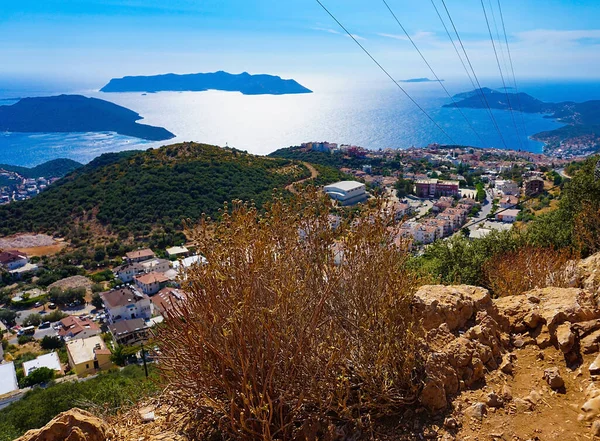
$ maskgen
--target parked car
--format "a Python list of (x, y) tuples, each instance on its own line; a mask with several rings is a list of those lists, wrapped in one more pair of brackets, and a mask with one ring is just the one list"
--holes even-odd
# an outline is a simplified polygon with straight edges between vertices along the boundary
[(55, 303), (49, 303), (49, 306), (48, 304), (49, 309), (56, 309), (57, 307)]
[(44, 321), (46, 322), (42, 322), (39, 326), (39, 329), (49, 328), (50, 326), (50, 322), (48, 321)]

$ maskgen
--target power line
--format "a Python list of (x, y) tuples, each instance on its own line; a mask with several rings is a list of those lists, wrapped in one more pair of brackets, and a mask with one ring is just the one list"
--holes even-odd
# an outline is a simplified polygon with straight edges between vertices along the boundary
[(510, 47), (508, 41), (506, 29), (500, 0), (497, 0), (498, 6), (506, 47), (511, 70), (513, 79), (513, 84), (515, 88), (515, 93), (517, 97), (517, 102), (519, 106), (520, 117), (523, 127), (525, 137), (527, 137), (527, 128), (523, 114), (523, 110), (520, 97), (515, 74)]
[[(464, 54), (473, 76), (477, 84), (476, 91), (480, 94), (480, 98), (487, 109), (494, 126), (499, 136), (502, 143), (507, 150), (508, 148), (498, 124), (494, 116), (486, 96), (480, 83), (460, 36), (444, 0), (441, 0), (448, 17)], [(431, 2), (451, 41), (454, 41), (450, 35), (444, 20), (443, 20), (435, 3), (434, 0), (431, 0)], [(462, 61), (460, 54), (459, 57)], [(463, 66), (467, 67), (463, 64)]]
[(484, 0), (480, 0), (484, 15), (490, 38), (492, 45), (503, 86), (512, 120), (515, 131), (520, 144), (521, 148), (523, 147), (521, 139), (517, 128), (516, 121), (506, 85), (500, 62), (491, 29), (488, 17), (484, 3)]
[(315, 0), (327, 13), (344, 31), (370, 58), (386, 75), (406, 96), (440, 131), (455, 145), (459, 145), (425, 110), (422, 106), (420, 106), (416, 100), (412, 98), (410, 94), (392, 77), (389, 73), (370, 53), (346, 28), (324, 5), (320, 0)]
[(429, 69), (432, 74), (435, 78), (446, 94), (451, 100), (454, 106), (459, 112), (467, 123), (473, 132), (479, 139), (484, 146), (486, 143), (460, 108), (454, 99), (436, 73), (421, 51), (405, 28), (401, 23), (391, 8), (386, 0), (382, 0), (385, 5), (397, 23), (413, 46)]
[[(502, 41), (493, 5), (492, 0), (488, 0), (488, 4), (491, 12), (492, 20), (494, 26), (502, 60), (505, 75), (508, 77), (507, 83), (508, 82), (510, 86), (509, 66), (507, 60), (504, 49), (502, 45)], [(524, 130), (524, 126), (518, 128), (523, 131), (523, 135), (526, 137), (526, 131)], [(521, 112), (520, 115), (521, 122), (523, 122), (523, 117)], [(519, 138), (520, 145), (523, 146), (520, 138)], [(513, 84), (514, 86), (515, 80), (513, 75)], [(505, 35), (505, 41), (507, 41), (506, 34)], [(508, 92), (506, 88), (504, 92)], [(514, 97), (513, 102), (514, 104)], [(507, 48), (508, 51), (508, 45)], [(520, 137), (520, 134), (518, 136)]]

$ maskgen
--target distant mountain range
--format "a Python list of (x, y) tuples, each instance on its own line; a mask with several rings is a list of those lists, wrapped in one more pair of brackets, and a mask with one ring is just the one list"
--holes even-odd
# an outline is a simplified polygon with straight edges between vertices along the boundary
[[(483, 88), (458, 94), (454, 96), (457, 106), (463, 108), (486, 108), (488, 104), (493, 109), (521, 111), (525, 113), (534, 113), (545, 114), (547, 118), (555, 119), (568, 125), (558, 129), (534, 134), (532, 138), (546, 143), (546, 151), (550, 153), (557, 149), (564, 149), (566, 145), (588, 145), (591, 152), (600, 149), (600, 100), (592, 100), (581, 103), (571, 102), (550, 103), (539, 100), (525, 93), (509, 93), (498, 91), (488, 88)], [(447, 104), (442, 107), (454, 107), (454, 104)]]
[(254, 95), (269, 94), (274, 95), (312, 93), (312, 91), (291, 79), (283, 79), (278, 76), (267, 75), (263, 74), (253, 75), (246, 72), (239, 74), (233, 74), (220, 71), (214, 73), (176, 74), (172, 73), (152, 76), (129, 76), (112, 80), (99, 91), (104, 92), (144, 92), (149, 93), (165, 91), (205, 91), (209, 90), (236, 91), (248, 95)]
[(58, 158), (58, 159), (51, 160), (31, 168), (24, 167), (5, 164), (0, 164), (0, 169), (17, 173), (26, 178), (35, 178), (44, 177), (49, 178), (51, 177), (60, 178), (84, 165), (71, 159)]
[(94, 98), (89, 98), (79, 95), (60, 95), (60, 96), (25, 98), (12, 105), (6, 106), (0, 106), (0, 131), (17, 132), (103, 132), (110, 131), (125, 135), (153, 141), (172, 139), (175, 135), (163, 128), (140, 124), (136, 122), (142, 118), (138, 113), (110, 102)]

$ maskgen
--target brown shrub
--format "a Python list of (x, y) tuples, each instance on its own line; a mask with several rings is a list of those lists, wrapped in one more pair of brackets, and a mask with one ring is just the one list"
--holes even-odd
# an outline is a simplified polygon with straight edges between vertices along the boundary
[(575, 216), (574, 223), (574, 244), (585, 254), (593, 254), (600, 251), (600, 210), (597, 206), (597, 204), (584, 203), (580, 212)]
[(500, 297), (512, 295), (517, 295), (536, 288), (552, 287), (568, 287), (573, 279), (575, 268), (572, 263), (576, 256), (568, 250), (555, 250), (551, 248), (544, 248), (525, 246), (514, 251), (497, 254), (487, 261), (483, 268), (486, 285), (494, 295)]
[(357, 428), (374, 417), (395, 412), (414, 400), (420, 385), (416, 328), (410, 312), (411, 295), (419, 282), (404, 266), (408, 254), (404, 247), (394, 245), (385, 219), (366, 213), (334, 230), (328, 220), (330, 200), (312, 193), (287, 203), (277, 199), (261, 213), (251, 205), (234, 203), (230, 214), (225, 209), (220, 223), (206, 220), (188, 233), (209, 262), (189, 270), (185, 287), (190, 297), (185, 304), (169, 315), (157, 335), (162, 353), (159, 364), (180, 408), (195, 412), (197, 434), (216, 428), (225, 437), (252, 440), (327, 438), (335, 426), (345, 423)]

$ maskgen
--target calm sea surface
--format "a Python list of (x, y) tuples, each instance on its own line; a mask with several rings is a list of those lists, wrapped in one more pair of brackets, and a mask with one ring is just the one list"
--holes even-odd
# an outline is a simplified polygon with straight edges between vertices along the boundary
[[(486, 111), (470, 109), (462, 110), (483, 140), (483, 144), (455, 108), (442, 108), (449, 100), (437, 83), (407, 84), (403, 85), (449, 135), (450, 140), (391, 84), (355, 84), (350, 87), (330, 83), (326, 85), (305, 84), (314, 90), (314, 94), (275, 96), (247, 96), (237, 93), (212, 91), (202, 92), (141, 94), (137, 93), (108, 94), (74, 88), (33, 90), (0, 88), (0, 105), (10, 105), (19, 97), (77, 93), (107, 100), (134, 110), (144, 117), (142, 123), (164, 127), (178, 136), (167, 142), (196, 141), (224, 146), (228, 145), (257, 154), (267, 154), (279, 148), (314, 140), (354, 144), (373, 149), (424, 146), (432, 142), (504, 147)], [(166, 143), (149, 142), (112, 133), (25, 134), (21, 133), (0, 133), (0, 163), (32, 166), (54, 158), (64, 157), (86, 162), (105, 152), (156, 147)], [(518, 137), (509, 112), (493, 111), (508, 148), (541, 152), (542, 145), (527, 138), (535, 133), (562, 125), (540, 115), (516, 115)], [(600, 82), (563, 82), (531, 81), (520, 85), (521, 90), (545, 101), (582, 101), (600, 98)], [(446, 86), (452, 94), (470, 90), (466, 84), (447, 82)], [(485, 86), (498, 87), (491, 80)]]

